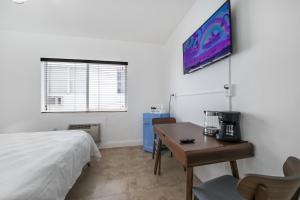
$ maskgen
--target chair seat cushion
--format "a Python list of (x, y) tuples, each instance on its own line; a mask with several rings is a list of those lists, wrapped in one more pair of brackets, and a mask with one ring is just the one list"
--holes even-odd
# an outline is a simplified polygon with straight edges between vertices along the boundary
[(194, 187), (193, 190), (194, 195), (200, 200), (245, 200), (239, 193), (237, 189), (237, 187), (238, 179), (235, 178), (229, 175), (225, 175), (225, 176), (220, 177), (206, 182), (200, 185), (200, 187)]

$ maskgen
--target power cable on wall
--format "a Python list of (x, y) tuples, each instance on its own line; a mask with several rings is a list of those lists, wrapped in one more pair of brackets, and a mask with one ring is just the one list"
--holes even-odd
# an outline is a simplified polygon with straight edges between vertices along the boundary
[[(228, 71), (228, 83), (232, 88), (232, 76), (231, 72), (232, 74), (231, 67), (231, 57), (229, 57), (228, 60), (228, 65), (229, 63), (228, 68), (229, 66)], [(229, 97), (228, 95), (229, 110), (230, 111), (232, 111), (232, 95), (230, 95)]]
[(171, 103), (172, 97), (175, 97), (175, 94), (171, 94), (169, 98), (169, 109), (168, 113), (172, 112), (171, 111)]

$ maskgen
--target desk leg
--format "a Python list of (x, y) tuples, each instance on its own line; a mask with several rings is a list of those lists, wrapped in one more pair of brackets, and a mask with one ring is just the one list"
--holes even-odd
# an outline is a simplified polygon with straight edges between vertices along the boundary
[(187, 177), (186, 184), (186, 200), (192, 200), (192, 196), (193, 180), (193, 167), (190, 167), (186, 168), (186, 179)]
[(239, 179), (239, 175), (237, 163), (236, 161), (230, 161), (230, 163), (232, 174), (235, 178)]
[(159, 148), (158, 157), (159, 155), (158, 160), (159, 163), (158, 168), (158, 174), (160, 177), (161, 173), (161, 150), (162, 142), (163, 141), (159, 140)]
[(161, 154), (160, 156), (161, 152), (161, 143), (162, 145), (161, 139), (158, 139), (158, 145), (156, 151), (157, 151), (156, 154), (155, 163), (154, 172), (155, 176), (157, 174), (157, 170), (159, 166), (160, 162), (159, 164), (160, 160), (160, 158)]
[(161, 154), (159, 154), (159, 159), (158, 170), (158, 174), (160, 177), (161, 173)]

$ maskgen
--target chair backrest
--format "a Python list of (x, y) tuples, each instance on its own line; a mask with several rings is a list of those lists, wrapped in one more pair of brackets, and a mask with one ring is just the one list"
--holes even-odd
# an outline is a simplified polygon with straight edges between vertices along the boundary
[[(300, 176), (300, 159), (299, 159), (295, 157), (289, 157), (286, 161), (283, 167), (283, 171), (285, 176)], [(298, 200), (300, 196), (300, 188), (298, 188), (298, 190), (292, 199), (293, 200)]]
[(165, 124), (172, 123), (176, 123), (176, 119), (174, 118), (154, 118), (153, 117), (152, 122), (153, 125), (158, 124)]
[(295, 194), (300, 186), (300, 163), (299, 159), (293, 157), (289, 157), (283, 166), (283, 170), (285, 175), (290, 175), (292, 176), (281, 177), (267, 176), (252, 174), (246, 175), (246, 177), (241, 180), (238, 185), (238, 189), (241, 195), (248, 200), (290, 200), (296, 197)]
[(286, 161), (283, 166), (283, 171), (285, 176), (300, 176), (300, 159), (299, 159), (295, 157), (289, 157)]

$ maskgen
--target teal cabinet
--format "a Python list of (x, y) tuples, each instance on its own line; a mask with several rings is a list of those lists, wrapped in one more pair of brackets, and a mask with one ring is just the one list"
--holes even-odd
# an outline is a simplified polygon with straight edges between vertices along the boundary
[(144, 151), (151, 152), (153, 151), (153, 149), (154, 134), (152, 120), (154, 118), (169, 118), (170, 116), (170, 114), (168, 113), (144, 113), (143, 116), (143, 141)]

